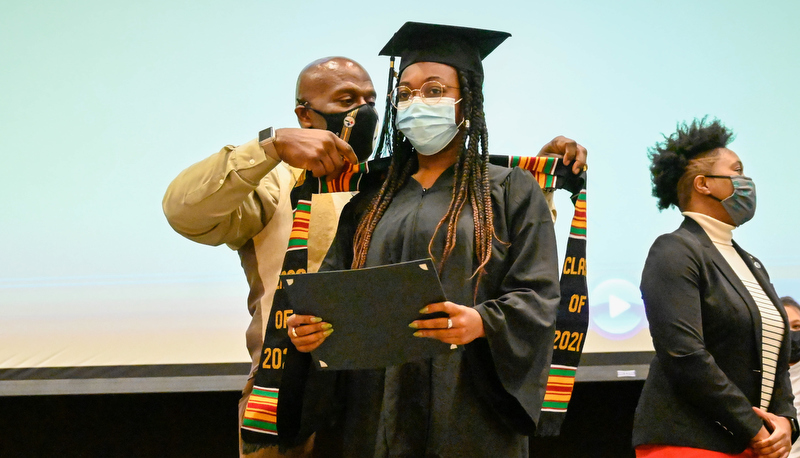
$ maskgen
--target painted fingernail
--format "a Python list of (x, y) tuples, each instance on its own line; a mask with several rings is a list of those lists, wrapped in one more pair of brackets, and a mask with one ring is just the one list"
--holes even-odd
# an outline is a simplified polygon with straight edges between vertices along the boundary
[(328, 330), (333, 328), (332, 324), (328, 323), (325, 323), (322, 325), (322, 329), (324, 330)]
[(419, 313), (424, 314), (428, 313), (428, 307), (426, 306), (422, 308), (419, 312)]
[(408, 325), (410, 328), (417, 329), (418, 327), (418, 325), (414, 322), (413, 322)]
[(326, 338), (327, 337), (333, 333), (334, 331), (333, 329), (329, 329), (325, 331), (324, 330), (323, 334)]
[(418, 337), (423, 337), (422, 332), (420, 331), (418, 331), (413, 333), (413, 336)]
[(318, 323), (322, 321), (322, 318), (317, 317), (313, 317), (312, 319), (311, 317), (311, 322), (314, 323)]

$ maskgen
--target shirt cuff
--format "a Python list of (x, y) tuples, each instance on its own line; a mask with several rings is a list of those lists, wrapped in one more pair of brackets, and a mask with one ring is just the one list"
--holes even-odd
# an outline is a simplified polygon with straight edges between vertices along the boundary
[(556, 223), (557, 213), (553, 197), (554, 193), (554, 190), (543, 190), (544, 196), (547, 204), (550, 211), (553, 223)]
[[(281, 161), (266, 153), (257, 139), (254, 139), (235, 148), (229, 157), (230, 165), (238, 174), (242, 178), (254, 185), (257, 185), (263, 177), (279, 164)], [(273, 151), (275, 146), (272, 146)], [(271, 142), (267, 144), (271, 145)]]

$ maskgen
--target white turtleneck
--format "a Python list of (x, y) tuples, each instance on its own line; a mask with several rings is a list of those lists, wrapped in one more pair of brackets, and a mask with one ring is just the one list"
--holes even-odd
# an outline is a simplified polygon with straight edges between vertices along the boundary
[(732, 269), (743, 283), (757, 305), (761, 315), (762, 327), (762, 382), (760, 408), (767, 409), (773, 392), (777, 359), (784, 331), (783, 319), (776, 308), (732, 244), (732, 232), (735, 227), (720, 221), (705, 214), (693, 212), (682, 212), (683, 215), (691, 218), (701, 226)]

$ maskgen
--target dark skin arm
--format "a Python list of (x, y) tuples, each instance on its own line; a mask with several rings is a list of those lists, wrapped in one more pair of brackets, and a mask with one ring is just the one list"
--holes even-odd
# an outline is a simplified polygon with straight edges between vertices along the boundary
[[(339, 138), (331, 132), (318, 129), (282, 128), (275, 131), (273, 143), (279, 159), (294, 167), (311, 171), (315, 177), (339, 174), (346, 161), (352, 164), (359, 163), (358, 159), (349, 144)], [(262, 142), (262, 147), (269, 154), (264, 142)]]

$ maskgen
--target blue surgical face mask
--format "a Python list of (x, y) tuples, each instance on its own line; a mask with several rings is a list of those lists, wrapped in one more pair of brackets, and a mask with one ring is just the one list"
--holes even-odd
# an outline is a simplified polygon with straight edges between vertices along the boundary
[(735, 226), (740, 226), (753, 218), (756, 210), (756, 191), (754, 183), (751, 178), (741, 175), (726, 176), (724, 175), (704, 175), (708, 178), (727, 178), (731, 180), (734, 190), (732, 194), (724, 199), (720, 199), (712, 195), (710, 196), (721, 202), (723, 207), (729, 215)]
[(452, 98), (443, 97), (434, 105), (425, 104), (421, 98), (414, 98), (410, 101), (399, 104), (395, 123), (398, 130), (407, 138), (418, 153), (427, 156), (435, 154), (441, 151), (454, 139), (458, 132), (460, 124), (456, 124), (455, 113), (455, 104), (459, 102)]

